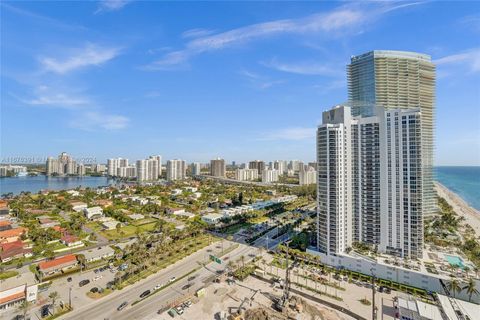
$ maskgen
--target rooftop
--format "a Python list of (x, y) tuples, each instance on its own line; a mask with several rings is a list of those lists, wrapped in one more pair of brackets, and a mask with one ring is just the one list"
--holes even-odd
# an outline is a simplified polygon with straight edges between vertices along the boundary
[(71, 254), (70, 254), (51, 260), (42, 262), (38, 265), (40, 270), (50, 269), (50, 268), (58, 266), (65, 264), (71, 264), (76, 263), (77, 260), (75, 255)]

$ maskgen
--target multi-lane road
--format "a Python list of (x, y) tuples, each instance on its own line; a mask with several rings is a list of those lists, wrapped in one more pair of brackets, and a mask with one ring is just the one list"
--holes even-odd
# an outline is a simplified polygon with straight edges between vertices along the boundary
[[(82, 306), (76, 306), (74, 301), (75, 309), (60, 319), (86, 320), (99, 319), (153, 319), (157, 314), (158, 310), (175, 301), (180, 301), (187, 298), (192, 294), (212, 281), (218, 273), (217, 271), (226, 269), (226, 256), (230, 260), (237, 260), (243, 255), (248, 260), (250, 255), (254, 254), (256, 249), (252, 247), (241, 245), (231, 252), (222, 257), (222, 264), (211, 262), (202, 267), (202, 262), (207, 261), (209, 254), (221, 254), (221, 244), (217, 242), (183, 259), (154, 275), (122, 290), (116, 291), (109, 295), (97, 301), (93, 301)], [(140, 300), (140, 294), (147, 290), (152, 290), (157, 285), (162, 285), (167, 283), (173, 277), (178, 279), (196, 269), (198, 269), (187, 277), (176, 282), (164, 289), (132, 306), (133, 302)], [(128, 307), (121, 311), (117, 311), (118, 306), (124, 302), (129, 302)], [(225, 249), (232, 245), (232, 242), (225, 242), (223, 245)], [(186, 287), (187, 283), (192, 286), (187, 289)]]

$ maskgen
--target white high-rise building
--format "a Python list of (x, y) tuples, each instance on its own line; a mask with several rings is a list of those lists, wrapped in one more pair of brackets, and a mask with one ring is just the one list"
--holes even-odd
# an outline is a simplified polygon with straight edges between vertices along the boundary
[(288, 166), (288, 169), (292, 170), (296, 172), (298, 172), (300, 170), (300, 166), (301, 162), (303, 164), (300, 160), (291, 160)]
[(140, 181), (153, 181), (158, 180), (159, 174), (159, 163), (157, 159), (152, 157), (151, 158), (142, 160), (137, 160), (136, 165), (136, 172), (137, 180)]
[(129, 163), (128, 159), (118, 158), (114, 158), (112, 159), (108, 159), (107, 162), (107, 173), (108, 175), (113, 177), (117, 176), (118, 170), (118, 168), (123, 167), (128, 167)]
[(237, 169), (235, 173), (235, 176), (236, 180), (243, 181), (253, 181), (258, 179), (258, 170), (256, 169)]
[(272, 169), (266, 169), (262, 171), (262, 182), (265, 183), (270, 183), (277, 182), (279, 179), (280, 172), (278, 170)]
[(119, 167), (117, 171), (117, 176), (123, 178), (135, 178), (137, 173), (136, 167), (132, 165), (132, 166), (123, 167)]
[(172, 160), (168, 160), (167, 163), (166, 172), (168, 182), (169, 181), (181, 180), (185, 179), (186, 175), (186, 164), (184, 160), (174, 159)]
[(387, 109), (375, 106), (368, 116), (351, 116), (351, 107), (339, 106), (323, 113), (323, 123), (319, 127), (317, 133), (317, 160), (318, 180), (317, 185), (318, 213), (318, 224), (317, 243), (319, 251), (327, 254), (344, 253), (355, 242), (362, 242), (377, 248), (381, 251), (402, 257), (417, 258), (422, 256), (423, 240), (422, 205), (422, 163), (421, 116), (420, 109)]
[(85, 175), (86, 171), (85, 165), (83, 163), (79, 163), (81, 164), (78, 164), (76, 170), (77, 168), (77, 174), (82, 176)]
[(299, 184), (301, 185), (305, 185), (316, 184), (317, 180), (317, 174), (316, 170), (311, 167), (308, 167), (303, 170), (299, 171)]
[(191, 175), (193, 176), (197, 176), (201, 175), (201, 164), (197, 162), (193, 163), (192, 163), (190, 167), (191, 171)]
[(158, 178), (160, 178), (162, 174), (162, 156), (160, 155), (156, 155), (154, 156), (150, 156), (149, 159), (153, 159), (157, 160), (158, 164)]
[(277, 160), (273, 162), (273, 169), (279, 170), (280, 174), (285, 174), (288, 169), (287, 162), (283, 160)]

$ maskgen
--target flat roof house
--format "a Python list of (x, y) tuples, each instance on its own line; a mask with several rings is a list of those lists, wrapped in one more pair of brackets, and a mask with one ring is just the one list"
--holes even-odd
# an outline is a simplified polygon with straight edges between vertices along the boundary
[(108, 259), (114, 256), (115, 252), (113, 249), (108, 246), (103, 246), (105, 247), (101, 247), (94, 249), (89, 250), (85, 252), (82, 252), (84, 255), (87, 263), (97, 261), (104, 259)]
[(203, 215), (201, 219), (205, 222), (209, 224), (215, 224), (219, 222), (223, 217), (223, 215), (214, 213), (206, 215)]
[(75, 212), (80, 212), (87, 208), (89, 206), (85, 203), (80, 201), (74, 201), (70, 202), (70, 204), (72, 206), (72, 210), (77, 211)]
[(38, 289), (37, 285), (28, 286), (25, 284), (19, 286), (0, 291), (0, 310), (6, 310), (17, 307), (21, 302), (26, 301), (33, 303), (37, 300)]
[(101, 207), (95, 206), (97, 207), (92, 207), (83, 209), (83, 211), (86, 217), (90, 220), (97, 219), (103, 217), (103, 210)]

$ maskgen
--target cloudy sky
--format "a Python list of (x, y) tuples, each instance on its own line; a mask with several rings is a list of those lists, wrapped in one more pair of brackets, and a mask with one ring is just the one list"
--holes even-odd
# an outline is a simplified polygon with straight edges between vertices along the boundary
[(118, 1), (96, 2), (1, 2), (1, 157), (44, 157), (65, 151), (77, 157), (94, 157), (101, 161), (116, 156), (138, 159), (153, 154), (161, 154), (166, 158), (181, 158), (191, 161), (205, 161), (220, 155), (229, 161), (289, 159), (313, 160), (315, 156), (314, 132), (324, 110), (347, 100), (345, 67), (351, 56), (375, 49), (415, 51), (429, 54), (437, 65), (436, 165), (480, 165), (480, 2), (426, 2), (382, 1), (355, 3), (343, 2), (201, 2)]

